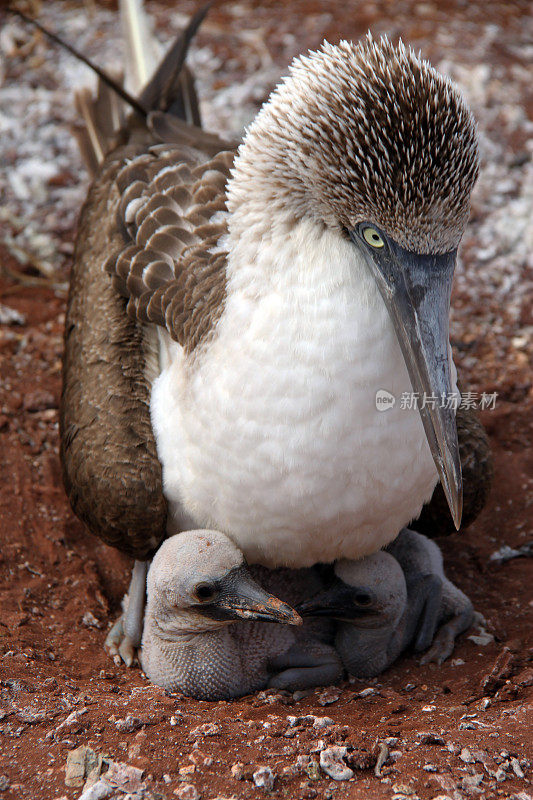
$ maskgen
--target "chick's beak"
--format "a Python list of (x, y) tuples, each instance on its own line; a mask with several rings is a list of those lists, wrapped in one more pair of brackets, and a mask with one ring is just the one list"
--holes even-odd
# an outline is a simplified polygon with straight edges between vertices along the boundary
[(216, 600), (208, 606), (199, 607), (200, 611), (214, 619), (221, 620), (234, 620), (239, 619), (256, 620), (294, 625), (302, 625), (302, 619), (291, 606), (266, 591), (254, 580), (244, 565), (231, 571), (219, 583), (220, 592)]
[[(361, 618), (376, 611), (377, 607), (371, 589), (362, 586), (352, 587), (337, 577), (330, 587), (322, 591), (305, 601), (297, 605), (298, 612), (303, 617), (311, 617), (324, 616), (340, 620), (348, 620)], [(358, 599), (364, 593), (368, 598), (368, 606), (362, 606)]]

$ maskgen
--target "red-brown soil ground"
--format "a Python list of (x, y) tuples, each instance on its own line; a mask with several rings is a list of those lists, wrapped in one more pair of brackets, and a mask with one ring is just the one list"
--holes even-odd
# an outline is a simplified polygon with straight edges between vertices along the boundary
[[(24, 314), (23, 325), (0, 325), (0, 579), (0, 798), (75, 798), (82, 790), (65, 786), (66, 753), (81, 745), (144, 770), (144, 788), (135, 797), (195, 797), (184, 785), (192, 784), (205, 800), (218, 797), (261, 798), (267, 793), (253, 783), (252, 772), (265, 765), (275, 773), (274, 798), (465, 798), (529, 798), (532, 794), (533, 681), (533, 570), (527, 557), (501, 562), (489, 557), (503, 545), (519, 548), (533, 537), (532, 473), (533, 404), (530, 355), (532, 297), (527, 298), (528, 259), (510, 246), (514, 293), (495, 279), (502, 250), (483, 255), (490, 215), (500, 213), (491, 206), (489, 183), (476, 200), (455, 295), (454, 344), (463, 381), (478, 392), (499, 392), (496, 409), (482, 412), (495, 455), (495, 483), (490, 503), (472, 528), (441, 541), (448, 576), (467, 593), (486, 620), (488, 635), (477, 641), (462, 636), (451, 659), (442, 666), (420, 666), (417, 656), (407, 654), (376, 681), (343, 683), (335, 694), (318, 689), (301, 699), (269, 692), (230, 702), (206, 703), (168, 695), (147, 683), (138, 670), (115, 665), (103, 652), (103, 640), (127, 585), (130, 560), (91, 537), (71, 512), (62, 488), (58, 455), (58, 418), (66, 264), (51, 281), (30, 265), (22, 266), (5, 245), (0, 252), (0, 302)], [(531, 123), (509, 127), (492, 109), (512, 76), (527, 23), (527, 4), (405, 3), (365, 3), (360, 11), (349, 3), (241, 3), (238, 8), (244, 17), (253, 10), (281, 71), (283, 30), (296, 38), (295, 51), (341, 34), (355, 38), (371, 25), (416, 43), (437, 63), (442, 58), (467, 64), (481, 37), (492, 26), (494, 34), (481, 55), (491, 67), (488, 95), (477, 100), (481, 128), (502, 145), (501, 158), (509, 174), (532, 160), (526, 142)], [(325, 773), (296, 765), (298, 756), (310, 755), (318, 763), (320, 746), (347, 745), (355, 773), (353, 780), (335, 783)], [(376, 778), (371, 765), (376, 743), (385, 743), (392, 754)], [(513, 86), (523, 109), (531, 111), (530, 85), (515, 74)], [(290, 727), (287, 716), (330, 716), (332, 723), (318, 730), (304, 721)], [(309, 32), (300, 22), (310, 12), (323, 21)], [(521, 190), (517, 182), (504, 200), (511, 206)], [(220, 28), (228, 24), (228, 10), (213, 15)], [(241, 781), (230, 770), (237, 761), (244, 765)], [(163, 20), (166, 4), (153, 4)], [(75, 236), (72, 229), (61, 234), (68, 243)], [(217, 723), (212, 730), (194, 730), (206, 723)]]

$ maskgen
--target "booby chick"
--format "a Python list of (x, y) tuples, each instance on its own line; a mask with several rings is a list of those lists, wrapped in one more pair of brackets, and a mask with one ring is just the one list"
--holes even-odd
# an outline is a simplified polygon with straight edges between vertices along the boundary
[[(148, 574), (148, 594), (140, 659), (143, 670), (153, 683), (198, 699), (213, 700), (237, 697), (268, 686), (294, 690), (332, 683), (342, 677), (342, 665), (334, 648), (318, 638), (316, 627), (295, 628), (303, 621), (291, 607), (261, 588), (245, 565), (242, 553), (224, 534), (214, 531), (198, 530), (185, 532), (166, 540), (155, 555)], [(320, 586), (319, 577), (312, 571), (260, 570), (261, 576), (297, 600), (301, 600)], [(332, 627), (326, 624), (325, 638)]]
[(404, 529), (387, 551), (381, 551), (358, 561), (341, 560), (335, 564), (336, 579), (332, 587), (296, 607), (303, 616), (325, 616), (339, 619), (335, 640), (335, 646), (347, 671), (354, 676), (364, 678), (376, 676), (387, 668), (411, 645), (417, 651), (430, 648), (421, 659), (422, 663), (436, 661), (440, 664), (453, 653), (455, 638), (472, 624), (474, 613), (472, 605), (467, 596), (444, 576), (441, 552), (436, 544), (418, 533)]

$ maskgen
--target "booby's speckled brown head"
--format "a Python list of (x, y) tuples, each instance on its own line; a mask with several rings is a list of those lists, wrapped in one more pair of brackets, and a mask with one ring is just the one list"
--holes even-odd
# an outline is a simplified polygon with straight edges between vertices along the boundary
[(272, 202), (283, 202), (300, 217), (309, 216), (330, 226), (340, 226), (351, 231), (360, 222), (372, 222), (406, 249), (423, 253), (441, 253), (456, 249), (468, 218), (470, 194), (478, 172), (478, 150), (474, 119), (455, 86), (403, 44), (394, 45), (385, 37), (376, 42), (370, 34), (357, 45), (343, 40), (337, 46), (324, 43), (319, 50), (294, 60), (288, 77), (278, 87), (250, 127), (235, 163), (236, 170), (253, 174), (254, 189), (262, 166), (264, 170), (262, 189), (270, 194)]

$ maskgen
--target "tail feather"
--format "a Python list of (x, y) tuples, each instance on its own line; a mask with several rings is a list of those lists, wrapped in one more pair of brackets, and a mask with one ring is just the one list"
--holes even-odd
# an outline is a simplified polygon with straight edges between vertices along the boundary
[[(184, 64), (191, 41), (209, 9), (209, 4), (193, 16), (187, 27), (178, 36), (148, 82), (138, 96), (138, 103), (148, 113), (155, 111), (161, 112), (195, 126), (201, 127), (200, 109), (192, 73)], [(99, 81), (97, 98), (93, 97), (87, 89), (78, 91), (75, 96), (76, 106), (85, 126), (74, 130), (82, 155), (91, 175), (94, 175), (107, 154), (114, 147), (118, 136), (129, 124), (125, 112), (126, 106), (113, 90)], [(142, 7), (142, 0), (121, 0), (120, 11), (125, 15), (124, 26), (128, 32), (126, 46), (134, 91), (138, 91), (135, 84), (140, 82), (151, 69), (149, 50), (156, 51), (151, 45), (150, 22)]]
[(94, 147), (90, 137), (85, 126), (75, 125), (71, 125), (70, 130), (77, 142), (79, 151), (85, 164), (87, 171), (92, 179), (94, 178), (101, 162), (98, 158), (98, 154)]
[[(90, 173), (94, 175), (106, 156), (115, 145), (119, 136), (125, 139), (141, 120), (146, 121), (151, 111), (176, 119), (197, 127), (201, 126), (199, 106), (192, 73), (184, 65), (190, 44), (212, 4), (212, 0), (195, 14), (185, 29), (179, 34), (149, 81), (145, 84), (157, 47), (157, 43), (151, 33), (150, 21), (143, 9), (143, 0), (120, 0), (120, 8), (125, 30), (127, 51), (131, 64), (128, 72), (137, 93), (140, 85), (146, 84), (138, 99), (124, 89), (123, 85), (105, 72), (64, 40), (18, 9), (12, 9), (13, 13), (35, 26), (51, 39), (92, 69), (99, 77), (98, 89), (96, 99), (87, 88), (75, 93), (75, 105), (84, 124), (75, 127), (73, 131)], [(126, 117), (125, 110), (128, 106), (136, 112), (135, 116)]]
[(83, 121), (83, 127), (77, 128), (73, 130), (77, 138), (82, 156), (91, 175), (95, 174), (99, 165), (103, 160), (106, 154), (107, 150), (105, 142), (96, 122), (94, 110), (95, 106), (95, 100), (91, 91), (87, 87), (75, 92), (75, 101), (76, 109)]
[(119, 99), (115, 92), (99, 79), (96, 97), (87, 87), (75, 92), (75, 103), (78, 113), (83, 121), (83, 125), (73, 128), (73, 133), (77, 140), (82, 157), (91, 176), (95, 175), (100, 165), (109, 151), (115, 146), (118, 133), (124, 125), (125, 115), (123, 102)]
[(179, 91), (176, 92), (174, 99), (168, 111), (171, 115), (175, 116), (191, 125), (201, 128), (201, 119), (198, 96), (196, 90), (194, 78), (187, 66), (184, 66), (179, 76)]
[(210, 7), (210, 2), (194, 15), (185, 29), (178, 35), (150, 81), (143, 90), (139, 97), (139, 101), (144, 108), (155, 111), (163, 111), (191, 122), (185, 116), (189, 108), (189, 114), (199, 120), (199, 111), (197, 98), (192, 75), (189, 71), (183, 73), (185, 60), (191, 42)]
[(126, 46), (126, 72), (127, 78), (126, 83), (128, 90), (137, 96), (152, 76), (160, 59), (159, 45), (153, 34), (153, 27), (150, 19), (144, 9), (142, 0), (119, 0), (119, 10)]
[[(103, 136), (109, 141), (124, 124), (125, 116), (125, 106), (122, 100), (100, 79), (98, 83), (96, 99), (94, 105), (94, 114), (95, 122)], [(123, 83), (123, 75), (115, 76), (118, 83)]]

